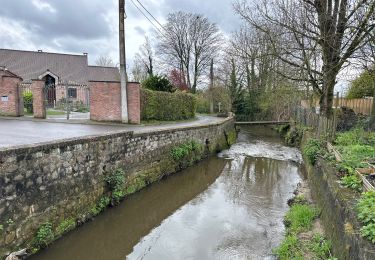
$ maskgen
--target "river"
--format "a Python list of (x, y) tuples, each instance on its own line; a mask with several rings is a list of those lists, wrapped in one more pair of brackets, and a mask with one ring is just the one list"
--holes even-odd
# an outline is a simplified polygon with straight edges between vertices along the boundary
[(127, 198), (117, 207), (109, 209), (89, 223), (66, 235), (46, 249), (30, 258), (36, 260), (58, 260), (75, 259), (84, 260), (149, 259), (172, 260), (186, 259), (273, 259), (272, 249), (278, 246), (283, 238), (284, 232), (283, 217), (288, 209), (287, 201), (292, 195), (301, 179), (300, 174), (301, 155), (297, 149), (284, 146), (277, 134), (265, 127), (241, 128), (236, 144), (231, 148), (192, 167), (169, 177)]

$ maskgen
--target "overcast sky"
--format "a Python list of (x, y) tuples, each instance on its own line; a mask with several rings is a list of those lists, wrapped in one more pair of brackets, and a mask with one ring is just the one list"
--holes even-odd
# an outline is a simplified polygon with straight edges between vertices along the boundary
[[(35, 51), (40, 49), (51, 52), (74, 53), (80, 54), (84, 52), (89, 53), (89, 63), (93, 64), (98, 56), (102, 55), (111, 57), (116, 64), (118, 60), (118, 0), (0, 0), (0, 48), (31, 50)], [(223, 32), (228, 34), (236, 29), (240, 24), (239, 18), (234, 14), (231, 0), (139, 0), (160, 22), (164, 24), (167, 14), (176, 11), (185, 11), (204, 14), (213, 22), (217, 23)], [(126, 30), (127, 59), (130, 64), (133, 59), (134, 55), (144, 40), (145, 35), (155, 35), (155, 30), (152, 24), (136, 9), (131, 0), (126, 0), (127, 11)]]

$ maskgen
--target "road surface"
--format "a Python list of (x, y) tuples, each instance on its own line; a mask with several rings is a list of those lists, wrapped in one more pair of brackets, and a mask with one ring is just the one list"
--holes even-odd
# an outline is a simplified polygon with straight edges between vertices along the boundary
[(208, 116), (198, 116), (197, 120), (187, 122), (183, 122), (159, 125), (124, 125), (86, 124), (51, 122), (36, 121), (15, 119), (8, 119), (0, 118), (0, 149), (5, 148), (42, 143), (58, 140), (87, 136), (126, 131), (133, 131), (137, 133), (150, 132), (160, 130), (182, 128), (220, 122), (225, 119)]

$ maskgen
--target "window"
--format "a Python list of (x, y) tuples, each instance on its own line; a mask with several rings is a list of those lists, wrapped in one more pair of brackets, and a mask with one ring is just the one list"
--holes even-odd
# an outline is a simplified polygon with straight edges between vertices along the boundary
[(75, 88), (68, 88), (68, 97), (71, 98), (77, 98), (77, 89)]

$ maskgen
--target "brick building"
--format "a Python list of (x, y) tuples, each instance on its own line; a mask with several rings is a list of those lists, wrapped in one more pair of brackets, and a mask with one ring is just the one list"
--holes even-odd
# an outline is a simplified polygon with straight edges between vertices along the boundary
[[(0, 49), (0, 115), (23, 116), (24, 102), (22, 95), (25, 91), (29, 91), (34, 95), (32, 104), (34, 117), (39, 118), (46, 118), (46, 108), (50, 107), (64, 110), (64, 105), (69, 104), (70, 111), (78, 111), (77, 107), (82, 106), (90, 111), (90, 119), (97, 121), (111, 121), (122, 122), (120, 77), (119, 70), (115, 67), (89, 66), (87, 54), (77, 55), (27, 51)], [(140, 123), (140, 84), (136, 82), (128, 82), (127, 87), (128, 111), (129, 123)]]
[(23, 79), (22, 83), (23, 89), (27, 91), (33, 80), (39, 79), (45, 82), (46, 101), (48, 107), (58, 107), (65, 102), (67, 98), (74, 104), (81, 104), (87, 107), (89, 106), (89, 81), (120, 81), (119, 70), (115, 67), (88, 66), (88, 54), (77, 55), (67, 54), (51, 53), (40, 51), (27, 51), (4, 49), (0, 49), (0, 67), (2, 67)]

